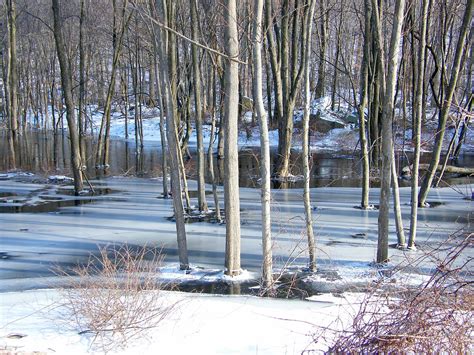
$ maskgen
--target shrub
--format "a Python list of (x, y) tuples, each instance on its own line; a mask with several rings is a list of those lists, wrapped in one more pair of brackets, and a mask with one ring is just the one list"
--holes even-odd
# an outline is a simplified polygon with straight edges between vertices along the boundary
[[(409, 284), (388, 288), (380, 284), (365, 296), (349, 327), (341, 331), (327, 328), (312, 337), (317, 341), (323, 338), (328, 340), (328, 332), (336, 336), (329, 349), (329, 353), (389, 353), (393, 352), (410, 353), (468, 353), (472, 351), (473, 321), (474, 302), (471, 263), (473, 258), (465, 253), (472, 248), (473, 234), (452, 237), (448, 250), (447, 244), (413, 262), (410, 266), (424, 264), (427, 258), (436, 263), (436, 268), (429, 279), (416, 288)], [(446, 255), (441, 258), (437, 256), (443, 249)], [(453, 239), (456, 243), (452, 246)]]
[(80, 334), (92, 334), (91, 346), (98, 347), (107, 352), (116, 348), (125, 348), (130, 341), (145, 337), (148, 330), (158, 326), (162, 320), (173, 311), (178, 303), (168, 304), (160, 292), (157, 275), (162, 258), (161, 253), (155, 249), (141, 247), (135, 250), (127, 245), (99, 248), (99, 255), (92, 255), (86, 264), (75, 267), (72, 273), (60, 272), (67, 280), (66, 287), (62, 289), (67, 319), (71, 321)]

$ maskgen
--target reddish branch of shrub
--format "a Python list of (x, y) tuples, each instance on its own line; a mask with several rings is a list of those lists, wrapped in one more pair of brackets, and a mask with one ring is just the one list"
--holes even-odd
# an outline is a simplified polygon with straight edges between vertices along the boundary
[[(474, 303), (472, 273), (472, 257), (464, 254), (472, 247), (474, 234), (465, 234), (449, 238), (450, 244), (455, 241), (448, 254), (442, 258), (434, 257), (441, 248), (417, 260), (416, 265), (424, 258), (435, 259), (437, 267), (430, 279), (415, 289), (408, 286), (389, 291), (377, 287), (365, 297), (358, 312), (353, 319), (350, 329), (338, 333), (329, 351), (337, 353), (374, 352), (408, 352), (421, 353), (442, 352), (468, 353), (472, 347)], [(444, 250), (448, 243), (444, 243)]]

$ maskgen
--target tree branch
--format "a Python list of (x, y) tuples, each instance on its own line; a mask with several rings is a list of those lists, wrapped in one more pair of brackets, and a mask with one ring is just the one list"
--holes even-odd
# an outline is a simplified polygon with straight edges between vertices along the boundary
[(206, 46), (198, 42), (191, 39), (171, 28), (165, 25), (147, 13), (143, 13), (140, 9), (134, 2), (133, 0), (128, 3), (143, 16), (144, 15), (150, 20), (157, 25), (163, 29), (174, 34), (179, 37), (190, 43), (215, 54), (223, 57), (231, 61), (236, 62), (240, 64), (247, 65), (247, 62), (239, 60), (237, 57), (231, 57), (227, 55), (212, 48)]

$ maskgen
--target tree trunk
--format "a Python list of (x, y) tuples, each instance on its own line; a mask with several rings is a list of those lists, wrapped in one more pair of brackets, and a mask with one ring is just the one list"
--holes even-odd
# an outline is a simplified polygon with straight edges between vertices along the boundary
[(424, 177), (418, 197), (420, 206), (424, 206), (440, 159), (447, 121), (457, 83), (467, 34), (471, 26), (472, 16), (473, 1), (468, 0), (466, 6), (457, 44), (448, 88), (445, 94), (440, 113), (436, 137), (433, 149), (431, 162), (428, 171)]
[[(160, 77), (165, 101), (167, 126), (167, 134), (169, 149), (169, 153), (171, 173), (171, 182), (173, 198), (173, 202), (177, 234), (178, 251), (180, 266), (181, 270), (189, 269), (189, 265), (185, 225), (180, 176), (180, 170), (178, 157), (179, 151), (179, 146), (177, 140), (174, 112), (175, 112), (174, 103), (172, 97), (168, 66), (168, 58), (164, 46), (164, 41), (162, 41), (161, 29), (156, 30), (158, 42), (158, 53), (160, 64)], [(166, 10), (160, 5), (162, 12)]]
[(326, 53), (326, 49), (328, 38), (328, 31), (327, 27), (328, 27), (327, 11), (325, 1), (327, 0), (320, 0), (320, 48), (319, 57), (318, 76), (318, 80), (316, 86), (315, 94), (315, 98), (318, 99), (325, 95), (325, 78), (326, 64), (325, 59)]
[(413, 129), (413, 143), (414, 147), (413, 170), (411, 184), (411, 204), (410, 227), (408, 246), (409, 249), (415, 249), (415, 244), (417, 229), (418, 201), (418, 191), (419, 167), (421, 144), (421, 132), (422, 102), (424, 82), (425, 60), (427, 24), (429, 0), (422, 0), (422, 10), (420, 28), (420, 35), (418, 49), (418, 59), (417, 64), (418, 68), (418, 72), (416, 76), (416, 83), (415, 88), (416, 94), (414, 102)]
[(378, 221), (378, 234), (377, 263), (382, 263), (388, 260), (389, 211), (390, 193), (393, 155), (392, 126), (392, 120), (397, 71), (397, 65), (399, 54), (399, 45), (405, 5), (405, 0), (397, 0), (395, 6), (395, 12), (388, 56), (388, 66), (387, 73), (385, 76), (384, 55), (381, 22), (381, 10), (376, 0), (372, 0), (372, 6), (374, 13), (376, 32), (376, 46), (381, 62), (381, 71), (382, 86), (384, 93), (382, 120), (382, 158), (381, 181), (380, 206)]
[[(113, 58), (111, 70), (111, 75), (106, 98), (103, 117), (100, 130), (96, 159), (97, 163), (102, 167), (107, 168), (109, 163), (110, 137), (110, 129), (111, 109), (112, 101), (115, 90), (116, 73), (121, 51), (123, 39), (128, 26), (129, 20), (132, 18), (130, 14), (126, 19), (126, 11), (128, 0), (124, 0), (122, 7), (121, 22), (122, 20), (120, 31), (118, 34), (116, 19), (116, 0), (113, 0), (114, 14), (113, 45)], [(137, 104), (135, 101), (135, 112), (137, 109)], [(105, 129), (104, 137), (102, 137), (102, 133)]]
[[(225, 260), (226, 274), (231, 276), (235, 276), (241, 273), (240, 258), (240, 216), (238, 154), (238, 148), (237, 144), (238, 130), (237, 124), (238, 120), (238, 102), (239, 98), (238, 89), (239, 78), (238, 77), (238, 62), (227, 60), (225, 74), (225, 116), (224, 131), (226, 143), (224, 151), (225, 161), (225, 175), (224, 190), (226, 221), (226, 256)], [(237, 17), (236, 0), (226, 0), (224, 7), (224, 15), (226, 24), (225, 33), (225, 46), (228, 56), (232, 58), (238, 58), (239, 54), (239, 42), (237, 24)]]
[(310, 0), (308, 5), (311, 6), (305, 18), (307, 30), (305, 39), (304, 60), (304, 87), (305, 101), (303, 121), (303, 131), (302, 154), (304, 182), (304, 203), (306, 230), (308, 243), (309, 263), (309, 271), (316, 272), (316, 253), (313, 226), (311, 200), (310, 199), (310, 169), (309, 160), (312, 156), (309, 150), (309, 124), (311, 99), (310, 78), (310, 65), (312, 22), (316, 1), (317, 0)]
[[(279, 160), (276, 175), (282, 178), (287, 178), (290, 174), (290, 159), (293, 129), (294, 110), (301, 83), (303, 76), (304, 62), (303, 57), (300, 61), (300, 65), (297, 67), (297, 51), (295, 46), (299, 43), (301, 48), (303, 48), (305, 39), (299, 39), (299, 33), (296, 25), (293, 25), (292, 42), (292, 70), (290, 76), (289, 65), (289, 60), (288, 36), (289, 26), (288, 19), (289, 5), (285, 0), (282, 6), (283, 15), (282, 22), (281, 53), (282, 61), (281, 72), (283, 87), (283, 95), (284, 99), (283, 106), (283, 116), (279, 124), (279, 142), (278, 146)], [(307, 34), (307, 24), (303, 23), (300, 30), (301, 34), (301, 38), (305, 38)], [(299, 9), (295, 9), (294, 16), (298, 15)], [(308, 10), (306, 6), (304, 10), (305, 16)]]
[(18, 81), (17, 54), (16, 27), (16, 8), (14, 0), (7, 0), (7, 15), (8, 19), (7, 23), (8, 31), (8, 72), (7, 76), (8, 98), (7, 103), (9, 116), (8, 119), (8, 139), (10, 168), (16, 169), (16, 149), (18, 137), (18, 92), (19, 88)]
[[(201, 74), (199, 64), (198, 46), (192, 45), (192, 59), (194, 86), (195, 112), (195, 118), (197, 138), (197, 160), (198, 168), (197, 166), (198, 198), (198, 205), (199, 211), (207, 212), (208, 208), (206, 200), (205, 189), (205, 159), (204, 155), (203, 132), (202, 118), (201, 87)], [(191, 21), (192, 39), (197, 42), (199, 41), (198, 27), (197, 0), (190, 0), (191, 4)]]
[(396, 229), (397, 237), (397, 247), (402, 249), (406, 247), (406, 241), (403, 224), (399, 191), (398, 177), (394, 151), (392, 151), (392, 185), (393, 204)]
[(85, 33), (84, 26), (85, 16), (84, 1), (86, 0), (80, 0), (79, 37), (79, 96), (78, 119), (78, 128), (80, 152), (81, 156), (81, 159), (84, 163), (86, 160), (85, 149), (83, 140), (85, 135), (84, 128), (85, 114), (84, 116), (85, 96), (86, 95), (85, 88), (85, 67), (86, 55), (84, 45), (84, 39)]
[(69, 130), (71, 158), (71, 164), (74, 180), (74, 191), (77, 196), (83, 188), (83, 184), (81, 168), (81, 160), (78, 135), (75, 118), (75, 108), (73, 98), (73, 91), (71, 70), (69, 65), (69, 61), (66, 55), (66, 50), (62, 30), (62, 24), (63, 22), (60, 16), (60, 9), (59, 0), (52, 0), (52, 5), (54, 24), (54, 34), (58, 58), (60, 66), (62, 86), (62, 90), (66, 106), (66, 117)]
[(271, 180), (269, 139), (268, 126), (268, 121), (264, 106), (263, 97), (262, 50), (263, 34), (262, 27), (263, 5), (263, 0), (254, 0), (254, 7), (253, 41), (254, 97), (254, 103), (256, 107), (259, 121), (260, 131), (261, 157), (261, 178), (262, 182), (261, 191), (262, 215), (262, 253), (263, 257), (262, 268), (262, 277), (263, 287), (267, 293), (273, 285), (272, 268), (272, 250), (271, 227)]
[(364, 46), (363, 51), (363, 57), (361, 66), (360, 81), (360, 98), (358, 107), (359, 121), (359, 137), (361, 146), (362, 164), (362, 185), (361, 208), (366, 210), (369, 206), (370, 176), (369, 154), (368, 149), (367, 134), (365, 116), (365, 108), (367, 103), (368, 83), (369, 55), (371, 38), (370, 37), (371, 33), (370, 26), (371, 13), (370, 0), (364, 0), (365, 18)]
[[(265, 0), (265, 22), (267, 30), (267, 37), (270, 61), (273, 82), (275, 99), (275, 104), (274, 121), (279, 123), (282, 118), (283, 114), (283, 94), (282, 83), (280, 75), (280, 64), (278, 58), (278, 51), (273, 34), (272, 27), (273, 29), (272, 0)], [(271, 102), (270, 98), (268, 102)]]
[(211, 179), (212, 183), (212, 188), (214, 200), (216, 221), (217, 220), (219, 224), (222, 221), (220, 209), (219, 200), (217, 192), (217, 184), (218, 182), (214, 172), (213, 147), (215, 140), (216, 119), (217, 107), (217, 69), (213, 67), (212, 74), (212, 83), (213, 87), (212, 94), (212, 118), (209, 144), (208, 151), (208, 161), (209, 175)]
[[(155, 70), (154, 70), (156, 85), (158, 93), (158, 99), (160, 114), (160, 138), (161, 144), (162, 162), (163, 180), (162, 184), (163, 188), (163, 198), (169, 198), (168, 175), (168, 161), (167, 146), (165, 128), (165, 121), (166, 119), (164, 114), (165, 108), (165, 102), (163, 99), (163, 93), (162, 86), (160, 80), (161, 74), (159, 73), (158, 64), (155, 56), (154, 61)], [(156, 50), (156, 40), (153, 44)]]

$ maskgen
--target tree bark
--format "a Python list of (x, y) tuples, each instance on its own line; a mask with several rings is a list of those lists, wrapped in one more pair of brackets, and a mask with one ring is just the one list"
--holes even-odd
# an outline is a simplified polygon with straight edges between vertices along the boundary
[[(197, 160), (198, 168), (197, 166), (198, 198), (198, 205), (199, 211), (206, 212), (208, 209), (205, 192), (205, 161), (204, 152), (203, 135), (202, 112), (202, 108), (201, 97), (202, 93), (201, 88), (201, 73), (199, 65), (199, 58), (198, 47), (192, 44), (192, 55), (193, 77), (194, 89), (195, 111), (195, 118), (197, 138)], [(195, 42), (199, 40), (197, 0), (190, 0), (191, 4), (191, 22), (192, 38)]]
[(395, 223), (396, 227), (397, 239), (397, 248), (405, 248), (406, 244), (406, 240), (404, 231), (402, 214), (401, 211), (401, 207), (399, 191), (398, 177), (396, 164), (395, 159), (395, 153), (396, 152), (392, 151), (392, 185), (393, 204)]
[(414, 102), (413, 129), (413, 140), (414, 150), (413, 169), (411, 185), (411, 203), (410, 226), (408, 245), (408, 249), (414, 249), (416, 237), (417, 229), (418, 201), (418, 190), (419, 168), (421, 145), (422, 100), (423, 95), (425, 64), (426, 39), (428, 15), (428, 0), (422, 0), (422, 8), (420, 28), (420, 34), (417, 59), (418, 72), (416, 78), (416, 83), (415, 88), (416, 94)]
[(442, 103), (434, 146), (433, 149), (431, 162), (428, 171), (424, 177), (418, 197), (420, 206), (424, 206), (440, 159), (442, 149), (442, 145), (445, 133), (446, 125), (453, 98), (457, 83), (467, 35), (470, 28), (470, 24), (472, 20), (472, 15), (473, 1), (468, 0), (466, 6), (456, 48), (449, 84)]
[(262, 279), (264, 290), (269, 291), (273, 283), (272, 270), (273, 266), (272, 257), (271, 218), (271, 180), (269, 139), (268, 126), (268, 121), (264, 106), (263, 98), (262, 49), (263, 36), (262, 29), (263, 5), (263, 0), (254, 0), (253, 42), (254, 96), (254, 103), (256, 107), (260, 129), (261, 159), (261, 179), (262, 183), (261, 188), (262, 218), (262, 251), (263, 255), (262, 270)]
[[(300, 30), (302, 40), (298, 39), (297, 25), (293, 25), (292, 42), (292, 71), (290, 76), (288, 64), (289, 60), (288, 35), (288, 20), (289, 14), (285, 13), (290, 10), (286, 1), (283, 4), (282, 34), (281, 53), (282, 61), (281, 72), (283, 87), (283, 117), (279, 125), (279, 142), (278, 146), (279, 160), (276, 175), (282, 178), (287, 178), (290, 174), (290, 159), (293, 129), (294, 111), (296, 101), (303, 76), (304, 62), (302, 57), (299, 66), (296, 65), (297, 61), (295, 57), (297, 54), (296, 46), (298, 42), (302, 48), (304, 45), (304, 39), (307, 35), (307, 24), (303, 22)], [(298, 9), (295, 10), (294, 16), (297, 16)], [(308, 10), (306, 7), (304, 10), (305, 16)]]
[(85, 119), (84, 110), (86, 93), (85, 90), (85, 72), (86, 52), (84, 46), (85, 28), (84, 30), (85, 15), (84, 0), (80, 0), (79, 37), (79, 96), (78, 119), (78, 128), (80, 152), (82, 161), (86, 161), (84, 142), (83, 142), (85, 134), (84, 129), (84, 123)]
[(273, 29), (272, 3), (274, 3), (270, 0), (265, 0), (265, 20), (267, 37), (269, 53), (270, 63), (272, 75), (274, 90), (275, 100), (275, 104), (274, 121), (279, 123), (282, 118), (283, 114), (283, 96), (282, 81), (280, 75), (280, 63), (278, 59), (278, 51), (273, 34), (272, 27)]
[(215, 174), (214, 169), (213, 149), (213, 145), (215, 141), (216, 118), (217, 108), (217, 68), (213, 68), (212, 73), (212, 84), (213, 88), (212, 93), (212, 116), (210, 136), (208, 151), (208, 161), (209, 175), (211, 179), (212, 183), (212, 187), (215, 209), (215, 213), (216, 219), (220, 224), (222, 220), (220, 209), (219, 200), (217, 192), (217, 186), (218, 180)]
[(397, 0), (395, 4), (395, 12), (390, 43), (388, 57), (388, 67), (386, 75), (384, 65), (384, 52), (382, 36), (381, 19), (381, 10), (376, 0), (372, 0), (372, 6), (374, 13), (376, 32), (376, 46), (381, 62), (381, 71), (382, 86), (384, 93), (382, 120), (382, 158), (381, 181), (380, 206), (378, 221), (378, 232), (377, 263), (382, 263), (388, 260), (389, 211), (390, 193), (393, 155), (393, 147), (392, 120), (397, 71), (397, 65), (399, 54), (399, 45), (405, 5), (405, 0)]
[[(241, 273), (240, 256), (240, 210), (239, 191), (238, 148), (237, 144), (238, 130), (237, 124), (238, 120), (238, 104), (239, 100), (238, 85), (239, 81), (238, 74), (238, 62), (227, 60), (225, 74), (225, 114), (224, 133), (226, 142), (224, 151), (225, 161), (225, 174), (224, 191), (226, 222), (226, 256), (225, 260), (226, 274), (231, 276), (235, 276)], [(231, 58), (238, 58), (239, 54), (239, 42), (237, 24), (237, 17), (236, 0), (226, 0), (224, 4), (224, 14), (226, 26), (225, 31), (225, 45), (227, 54)]]
[(18, 81), (17, 52), (16, 27), (16, 8), (14, 0), (7, 0), (7, 16), (8, 38), (8, 71), (7, 76), (8, 98), (7, 102), (8, 110), (8, 139), (10, 168), (16, 169), (16, 149), (18, 138), (18, 92), (19, 88)]
[[(181, 270), (189, 269), (188, 255), (183, 205), (182, 200), (182, 195), (180, 175), (180, 166), (178, 158), (179, 148), (176, 130), (174, 112), (175, 114), (174, 102), (172, 97), (170, 80), (168, 66), (168, 57), (166, 53), (161, 29), (156, 29), (158, 44), (158, 54), (160, 65), (160, 77), (165, 101), (166, 111), (167, 134), (171, 174), (171, 181), (174, 211), (177, 234), (178, 251), (180, 266)], [(162, 6), (157, 6), (164, 14), (165, 8)]]
[(316, 254), (315, 241), (313, 227), (312, 211), (310, 193), (310, 170), (309, 159), (312, 160), (312, 156), (309, 150), (309, 124), (311, 99), (310, 76), (311, 33), (316, 0), (310, 0), (308, 4), (310, 8), (305, 17), (307, 31), (306, 33), (304, 55), (304, 89), (305, 101), (303, 121), (303, 131), (302, 154), (304, 185), (304, 204), (306, 228), (309, 258), (309, 269), (312, 273), (316, 271)]
[(66, 117), (69, 130), (71, 158), (71, 164), (74, 180), (74, 191), (77, 196), (83, 188), (83, 184), (81, 166), (81, 160), (79, 144), (79, 140), (75, 118), (75, 109), (73, 95), (72, 77), (68, 59), (66, 55), (66, 50), (62, 30), (62, 24), (63, 22), (60, 16), (60, 7), (59, 0), (52, 0), (52, 5), (54, 25), (54, 35), (61, 74), (62, 90), (66, 106)]
[(327, 0), (320, 0), (320, 48), (319, 57), (318, 76), (318, 80), (316, 86), (315, 94), (315, 98), (318, 99), (325, 95), (325, 78), (326, 64), (325, 60), (326, 54), (326, 49), (328, 38), (327, 31), (328, 33), (327, 11), (325, 1)]
[[(111, 108), (113, 96), (115, 92), (116, 70), (119, 60), (124, 36), (131, 18), (131, 14), (126, 17), (126, 9), (128, 0), (124, 0), (122, 8), (120, 33), (117, 29), (116, 8), (116, 0), (113, 0), (114, 14), (113, 45), (113, 56), (110, 81), (108, 87), (104, 110), (104, 113), (100, 128), (98, 145), (96, 157), (96, 162), (101, 166), (105, 168), (108, 167), (109, 161), (110, 140)], [(135, 102), (135, 112), (137, 109), (137, 102)], [(104, 137), (101, 136), (105, 129)]]
[(360, 96), (358, 108), (359, 120), (359, 137), (361, 146), (362, 164), (362, 185), (361, 208), (366, 210), (369, 206), (370, 176), (370, 170), (366, 123), (365, 118), (365, 108), (367, 103), (368, 85), (370, 45), (371, 40), (370, 35), (371, 31), (370, 27), (371, 11), (370, 0), (364, 0), (365, 18), (365, 27), (364, 38), (363, 57), (361, 66), (360, 81)]

